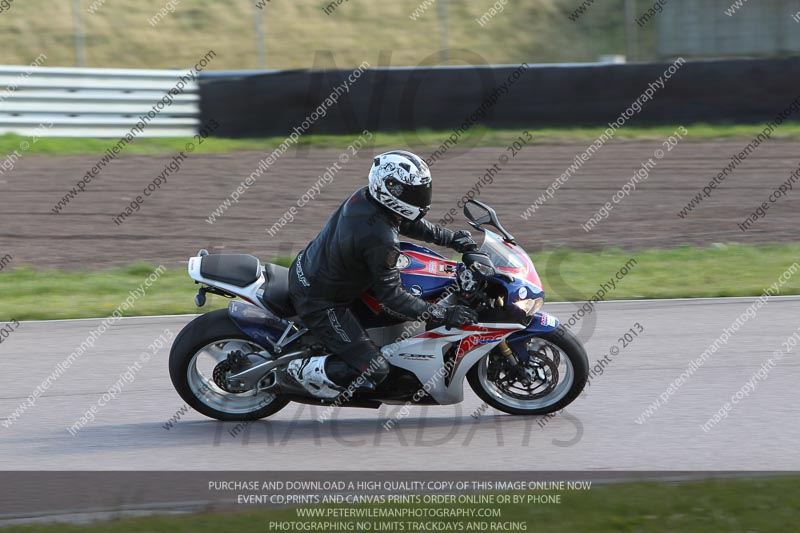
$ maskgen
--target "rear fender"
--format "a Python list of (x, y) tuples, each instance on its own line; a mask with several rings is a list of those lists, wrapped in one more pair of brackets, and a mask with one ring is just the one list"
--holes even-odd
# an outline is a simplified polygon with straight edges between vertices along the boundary
[[(272, 313), (256, 306), (242, 301), (231, 301), (228, 307), (228, 314), (232, 322), (245, 334), (263, 347), (274, 347), (284, 333), (290, 326), (289, 322), (276, 316)], [(297, 340), (282, 348), (293, 345)]]
[(532, 338), (538, 337), (556, 330), (561, 322), (554, 316), (543, 312), (535, 313), (533, 318), (526, 329), (513, 333), (506, 339), (509, 346), (520, 361), (528, 363), (529, 355), (525, 344)]

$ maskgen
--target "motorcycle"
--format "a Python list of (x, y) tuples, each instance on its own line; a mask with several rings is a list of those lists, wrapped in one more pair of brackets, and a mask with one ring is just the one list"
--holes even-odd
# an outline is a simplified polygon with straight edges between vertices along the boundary
[(495, 409), (515, 415), (543, 415), (563, 409), (579, 396), (587, 382), (589, 370), (587, 355), (579, 339), (542, 308), (545, 294), (532, 260), (503, 227), (492, 207), (472, 199), (463, 208), (469, 224), (485, 236), (480, 249), (463, 254), (461, 262), (451, 261), (425, 247), (402, 242), (398, 265), (405, 290), (425, 300), (440, 305), (466, 304), (478, 312), (479, 322), (458, 328), (434, 327), (421, 320), (406, 322), (384, 312), (368, 292), (351, 307), (392, 368), (388, 378), (375, 388), (351, 387), (333, 399), (301, 386), (286, 370), (290, 362), (315, 357), (330, 357), (297, 317), (290, 298), (288, 268), (273, 264), (261, 264), (255, 256), (239, 254), (209, 254), (204, 249), (189, 260), (188, 273), (201, 286), (194, 302), (202, 308), (208, 293), (235, 299), (225, 308), (197, 316), (177, 335), (169, 357), (170, 376), (176, 390), (189, 406), (206, 416), (225, 421), (255, 420), (273, 415), (292, 401), (317, 405), (378, 408), (383, 404), (449, 405), (464, 401), (464, 380), (484, 402)]

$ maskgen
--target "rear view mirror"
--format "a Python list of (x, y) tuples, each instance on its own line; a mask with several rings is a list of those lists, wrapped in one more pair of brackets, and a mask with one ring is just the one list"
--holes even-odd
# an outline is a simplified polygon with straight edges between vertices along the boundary
[(485, 205), (472, 202), (468, 202), (464, 207), (464, 213), (467, 218), (479, 225), (490, 224), (492, 221), (490, 210)]
[(473, 199), (468, 201), (464, 207), (464, 213), (466, 217), (476, 229), (482, 229), (481, 226), (488, 225), (492, 226), (498, 230), (503, 237), (505, 241), (512, 244), (516, 244), (513, 236), (504, 229), (500, 222), (494, 209), (483, 203)]

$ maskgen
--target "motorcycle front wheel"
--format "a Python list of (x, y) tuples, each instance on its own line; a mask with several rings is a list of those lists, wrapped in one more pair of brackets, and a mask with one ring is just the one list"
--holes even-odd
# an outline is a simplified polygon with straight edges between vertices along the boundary
[(243, 354), (259, 354), (263, 357), (271, 357), (270, 352), (246, 336), (230, 319), (226, 308), (199, 316), (188, 324), (177, 337), (170, 352), (169, 365), (170, 376), (177, 392), (186, 403), (201, 414), (223, 421), (244, 421), (260, 419), (274, 414), (287, 405), (289, 401), (277, 395), (257, 390), (232, 390), (224, 379), (230, 371), (228, 360), (231, 353), (237, 351)]
[(583, 390), (587, 382), (589, 371), (588, 358), (580, 340), (562, 325), (554, 331), (528, 340), (525, 347), (528, 354), (528, 362), (513, 366), (506, 357), (496, 351), (491, 352), (472, 367), (467, 375), (471, 388), (482, 400), (495, 409), (514, 415), (543, 415), (561, 410), (577, 398)]

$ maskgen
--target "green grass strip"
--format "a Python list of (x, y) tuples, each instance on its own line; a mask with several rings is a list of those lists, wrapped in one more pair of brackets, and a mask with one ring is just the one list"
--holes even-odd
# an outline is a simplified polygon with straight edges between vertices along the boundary
[[(527, 531), (545, 531), (549, 533), (569, 533), (589, 531), (596, 533), (636, 532), (641, 533), (679, 531), (685, 533), (764, 531), (786, 532), (797, 530), (797, 523), (800, 518), (800, 479), (795, 477), (768, 479), (722, 479), (677, 483), (628, 483), (592, 486), (588, 491), (561, 491), (561, 503), (537, 504), (504, 504), (497, 506), (482, 504), (456, 504), (460, 508), (501, 508), (501, 518), (457, 519), (400, 519), (410, 521), (462, 523), (465, 531), (479, 531), (466, 528), (470, 520), (481, 522), (525, 522), (528, 526)], [(81, 531), (119, 533), (147, 532), (152, 533), (216, 533), (222, 531), (269, 531), (270, 522), (298, 522), (306, 524), (325, 520), (344, 523), (367, 522), (373, 525), (368, 531), (379, 531), (374, 525), (397, 519), (299, 518), (296, 509), (234, 511), (232, 512), (210, 512), (178, 516), (159, 516), (118, 520), (90, 525), (42, 525), (9, 527), (3, 531), (10, 533), (71, 533)], [(429, 508), (433, 506), (386, 505), (390, 508)], [(415, 531), (405, 526), (404, 531)]]
[[(686, 247), (629, 251), (615, 249), (602, 252), (555, 251), (532, 254), (549, 301), (576, 301), (589, 299), (622, 270), (628, 272), (620, 279), (615, 279), (616, 287), (608, 291), (604, 299), (632, 299), (737, 296), (758, 296), (794, 264), (800, 261), (800, 244), (763, 246), (728, 245), (705, 248)], [(0, 321), (100, 317), (109, 316), (125, 299), (131, 291), (137, 289), (156, 267), (149, 265), (136, 265), (128, 267), (97, 271), (34, 270), (30, 268), (7, 270), (0, 274)], [(168, 269), (124, 315), (135, 316), (195, 313), (225, 306), (229, 300), (209, 294), (207, 306), (199, 311), (192, 302), (198, 288), (183, 269)], [(780, 287), (780, 295), (800, 294), (800, 269)], [(277, 262), (287, 265), (290, 259), (284, 258)]]
[[(123, 154), (169, 154), (183, 150), (187, 142), (194, 142), (197, 146), (197, 153), (226, 153), (242, 151), (259, 151), (267, 153), (275, 149), (286, 137), (276, 137), (249, 139), (228, 139), (209, 137), (200, 144), (193, 138), (140, 138), (125, 147)], [(88, 154), (100, 156), (109, 148), (117, 143), (118, 139), (44, 137), (32, 142), (30, 138), (12, 134), (0, 135), (0, 155), (11, 154), (17, 149), (20, 154), (27, 153), (54, 155), (73, 155)], [(748, 142), (764, 128), (762, 124), (739, 124), (733, 125), (683, 124), (690, 131), (684, 142), (693, 142), (736, 139)], [(415, 132), (375, 132), (374, 137), (374, 148), (419, 147), (432, 149), (443, 143), (452, 132), (442, 131), (420, 130)], [(527, 128), (534, 137), (534, 144), (591, 143), (605, 130), (601, 127), (546, 127), (542, 128)], [(474, 127), (459, 142), (458, 148), (469, 148), (473, 146), (507, 146), (516, 139), (525, 128), (510, 130), (498, 130)], [(671, 126), (638, 127), (627, 126), (617, 131), (613, 137), (618, 140), (627, 141), (664, 140), (675, 132), (677, 125)], [(300, 146), (315, 148), (345, 149), (358, 135), (303, 135), (298, 142)], [(800, 123), (785, 123), (773, 134), (772, 139), (800, 140)], [(28, 147), (24, 150), (20, 148), (22, 141)]]

